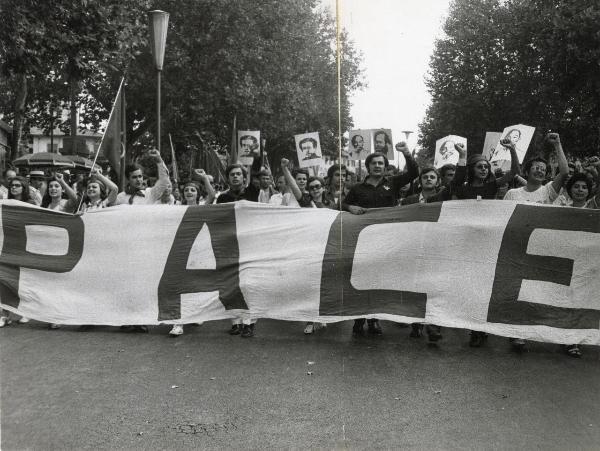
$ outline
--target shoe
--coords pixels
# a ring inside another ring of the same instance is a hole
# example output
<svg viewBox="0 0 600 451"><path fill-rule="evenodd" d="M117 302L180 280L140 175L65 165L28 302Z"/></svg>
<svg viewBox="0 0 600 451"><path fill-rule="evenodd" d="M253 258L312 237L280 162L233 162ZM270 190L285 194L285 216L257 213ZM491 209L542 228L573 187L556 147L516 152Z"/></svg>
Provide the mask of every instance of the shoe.
<svg viewBox="0 0 600 451"><path fill-rule="evenodd" d="M52 324L49 324L48 328L52 330L55 330L60 328L60 325L55 323L50 323Z"/></svg>
<svg viewBox="0 0 600 451"><path fill-rule="evenodd" d="M312 323L307 323L307 324L304 330L304 334L312 334L314 331L314 324Z"/></svg>
<svg viewBox="0 0 600 451"><path fill-rule="evenodd" d="M243 325L242 331L241 334L242 337L245 338L253 337L254 335L254 324L250 324L248 325Z"/></svg>
<svg viewBox="0 0 600 451"><path fill-rule="evenodd" d="M428 337L429 342L436 342L441 339L442 339L441 328L437 326L431 325L427 325L426 329Z"/></svg>
<svg viewBox="0 0 600 451"><path fill-rule="evenodd" d="M470 337L469 346L477 348L482 346L483 344L487 339L487 334L477 331L471 331Z"/></svg>
<svg viewBox="0 0 600 451"><path fill-rule="evenodd" d="M525 350L526 346L526 344L525 340L521 339L514 338L510 338L509 341L514 350L517 351L521 352Z"/></svg>
<svg viewBox="0 0 600 451"><path fill-rule="evenodd" d="M174 325L171 330L170 329L169 335L174 336L174 337L182 335L184 333L182 325Z"/></svg>
<svg viewBox="0 0 600 451"><path fill-rule="evenodd" d="M149 333L149 330L147 326L143 325L133 325L130 331L134 333Z"/></svg>
<svg viewBox="0 0 600 451"><path fill-rule="evenodd" d="M382 329L377 319L373 319L371 320L367 320L368 326L368 331L370 334L377 335L382 335Z"/></svg>
<svg viewBox="0 0 600 451"><path fill-rule="evenodd" d="M353 326L352 333L353 337L360 337L365 335L363 327L364 323L364 319L362 320L355 320L355 322Z"/></svg>
<svg viewBox="0 0 600 451"><path fill-rule="evenodd" d="M239 335L242 331L242 325L240 324L234 324L229 331L229 334L232 335Z"/></svg>
<svg viewBox="0 0 600 451"><path fill-rule="evenodd" d="M415 323L411 325L412 330L408 337L415 338L420 338L422 335L423 329L423 325L421 324Z"/></svg>
<svg viewBox="0 0 600 451"><path fill-rule="evenodd" d="M8 318L3 316L1 317L0 318L0 328L4 327L10 323Z"/></svg>
<svg viewBox="0 0 600 451"><path fill-rule="evenodd" d="M18 323L23 324L25 324L29 322L30 321L29 319L25 317L21 317L18 321Z"/></svg>
<svg viewBox="0 0 600 451"><path fill-rule="evenodd" d="M580 358L582 355L581 351L578 346L579 345L568 345L566 348L566 353L570 356L576 358Z"/></svg>

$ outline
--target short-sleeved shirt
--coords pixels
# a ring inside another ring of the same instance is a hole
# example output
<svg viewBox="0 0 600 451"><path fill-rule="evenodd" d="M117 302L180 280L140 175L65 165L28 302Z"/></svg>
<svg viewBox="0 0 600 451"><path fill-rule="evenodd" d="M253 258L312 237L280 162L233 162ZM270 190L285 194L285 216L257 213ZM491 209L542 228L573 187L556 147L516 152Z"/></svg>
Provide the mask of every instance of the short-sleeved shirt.
<svg viewBox="0 0 600 451"><path fill-rule="evenodd" d="M418 174L418 170L416 165L412 160L407 161L408 172L391 177L384 177L376 186L368 183L368 177L361 183L357 183L351 188L344 201L345 205L353 205L365 208L373 208L392 207L398 205L400 197L400 191L402 187L413 180Z"/></svg>
<svg viewBox="0 0 600 451"><path fill-rule="evenodd" d="M504 200L511 200L522 201L546 204L551 204L556 199L558 195L552 186L552 183L540 186L536 191L526 191L526 187L522 187L509 190L504 197Z"/></svg>

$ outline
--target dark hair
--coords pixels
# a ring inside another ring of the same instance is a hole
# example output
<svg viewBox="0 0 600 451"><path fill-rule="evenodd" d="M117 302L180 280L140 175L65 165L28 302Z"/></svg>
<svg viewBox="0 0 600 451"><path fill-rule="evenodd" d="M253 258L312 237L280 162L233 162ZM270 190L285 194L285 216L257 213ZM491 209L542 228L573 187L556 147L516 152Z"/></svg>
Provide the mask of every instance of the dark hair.
<svg viewBox="0 0 600 451"><path fill-rule="evenodd" d="M441 154L441 150L446 148L446 144L450 142L456 144L455 141L451 140L445 140L440 147L440 152ZM454 146L451 150L450 148L451 151L454 150Z"/></svg>
<svg viewBox="0 0 600 451"><path fill-rule="evenodd" d="M491 163L487 159L483 158L471 163L467 165L467 184L471 185L475 177L474 174L476 164L481 162L485 162L488 167L488 173L484 181L485 182L489 182L492 177L495 178L496 176L492 170Z"/></svg>
<svg viewBox="0 0 600 451"><path fill-rule="evenodd" d="M569 180L566 185L566 190L571 198L571 191L575 183L579 181L584 181L588 189L588 199L592 194L592 183L588 176L584 173L575 173Z"/></svg>
<svg viewBox="0 0 600 451"><path fill-rule="evenodd" d="M306 142L311 142L314 149L315 147L315 150L318 146L318 145L317 141L314 138L310 137L308 137L303 139L298 143L298 147L301 149L303 144Z"/></svg>
<svg viewBox="0 0 600 451"><path fill-rule="evenodd" d="M530 159L526 162L525 162L523 166L523 170L524 174L528 174L530 170L533 163L538 162L544 163L547 168L548 164L548 163L546 159L540 156L537 156Z"/></svg>
<svg viewBox="0 0 600 451"><path fill-rule="evenodd" d="M452 164L445 164L439 169L439 173L441 177L443 177L445 176L447 171L452 170L456 171L456 165Z"/></svg>
<svg viewBox="0 0 600 451"><path fill-rule="evenodd" d="M100 180L96 177L92 175L93 176L89 177L83 181L84 191L84 203L88 203L90 199L87 195L87 188L90 183L96 183L99 185L100 189L100 196L101 200L102 200L106 199L107 195L107 190L105 184Z"/></svg>
<svg viewBox="0 0 600 451"><path fill-rule="evenodd" d="M392 144L391 139L387 132L384 130L377 130L373 135L373 139L375 140L377 136L383 134L384 136L385 145L386 144Z"/></svg>
<svg viewBox="0 0 600 451"><path fill-rule="evenodd" d="M243 165L242 165L238 163L234 163L227 166L225 173L226 178L229 178L229 173L234 169L240 169L242 170L243 178L247 178L247 172Z"/></svg>
<svg viewBox="0 0 600 451"><path fill-rule="evenodd" d="M39 205L43 208L48 208L52 201L52 199L49 193L49 187L50 183L55 182L56 182L60 184L59 180L56 177L52 176L47 182L47 187L48 187L42 199L41 205ZM63 191L63 197L64 195L64 189ZM61 188L62 190L62 186L61 184Z"/></svg>
<svg viewBox="0 0 600 451"><path fill-rule="evenodd" d="M361 140L362 138L364 143L364 138L359 134L355 134L357 135L353 135L351 139L352 146L356 148L357 146L357 142L356 142L358 137L361 137Z"/></svg>
<svg viewBox="0 0 600 451"><path fill-rule="evenodd" d="M328 168L327 175L327 179L331 180L334 174L334 172L339 171L347 171L347 169L345 165L341 164L335 164Z"/></svg>
<svg viewBox="0 0 600 451"><path fill-rule="evenodd" d="M374 158L379 157L384 157L385 167L386 169L389 165L388 157L384 154L380 152L375 152L373 153L368 155L365 160L365 166L367 170L368 173L369 171L369 167L370 163Z"/></svg>
<svg viewBox="0 0 600 451"><path fill-rule="evenodd" d="M521 136L521 131L519 129L515 128L514 128L510 130L509 130L503 138L504 139L508 139L508 138L511 134L513 131L517 131L519 134L519 139Z"/></svg>
<svg viewBox="0 0 600 451"><path fill-rule="evenodd" d="M424 174L431 172L435 172L436 176L439 178L440 178L440 174L436 168L432 166L426 166L421 169L419 174L419 178Z"/></svg>
<svg viewBox="0 0 600 451"><path fill-rule="evenodd" d="M132 172L133 173L138 170L141 170L143 175L144 170L142 166L136 163L129 163L125 168L125 176L128 180Z"/></svg>
<svg viewBox="0 0 600 451"><path fill-rule="evenodd" d="M294 179L295 179L298 174L302 174L306 175L307 179L310 177L309 171L307 169L303 168L299 168L294 170L293 169L292 175Z"/></svg>
<svg viewBox="0 0 600 451"><path fill-rule="evenodd" d="M11 179L8 189L8 199L12 199L16 198L12 194L12 192L10 188L10 184L15 181L19 181L21 183L22 187L21 202L30 202L31 200L30 194L29 183L25 177L19 176L14 177L16 178Z"/></svg>
<svg viewBox="0 0 600 451"><path fill-rule="evenodd" d="M251 139L254 145L258 144L258 140L255 136L251 135L244 135L240 137L239 142L241 146L241 144L243 140Z"/></svg>
<svg viewBox="0 0 600 451"><path fill-rule="evenodd" d="M193 181L188 181L183 185L182 196L181 205L188 205L185 196L183 192L187 186L193 186L196 188L197 192L196 205L200 199L200 193L201 191L199 185Z"/></svg>

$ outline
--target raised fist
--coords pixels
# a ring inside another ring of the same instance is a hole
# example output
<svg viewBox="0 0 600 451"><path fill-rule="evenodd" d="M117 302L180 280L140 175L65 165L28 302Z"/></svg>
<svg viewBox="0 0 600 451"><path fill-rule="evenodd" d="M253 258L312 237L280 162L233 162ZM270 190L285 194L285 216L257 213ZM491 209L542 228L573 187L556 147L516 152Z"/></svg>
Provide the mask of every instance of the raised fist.
<svg viewBox="0 0 600 451"><path fill-rule="evenodd" d="M148 156L152 158L156 163L158 163L162 162L162 159L158 150L156 149L152 149L148 152Z"/></svg>
<svg viewBox="0 0 600 451"><path fill-rule="evenodd" d="M454 148L455 146L455 149L459 154L460 157L463 158L466 156L466 150L464 144L460 143L455 143Z"/></svg>
<svg viewBox="0 0 600 451"><path fill-rule="evenodd" d="M395 148L397 151L402 153L406 156L407 154L410 155L410 152L406 143L407 142L400 142L396 144Z"/></svg>
<svg viewBox="0 0 600 451"><path fill-rule="evenodd" d="M551 132L546 135L546 141L553 145L557 145L560 144L560 137L558 133L555 133Z"/></svg>

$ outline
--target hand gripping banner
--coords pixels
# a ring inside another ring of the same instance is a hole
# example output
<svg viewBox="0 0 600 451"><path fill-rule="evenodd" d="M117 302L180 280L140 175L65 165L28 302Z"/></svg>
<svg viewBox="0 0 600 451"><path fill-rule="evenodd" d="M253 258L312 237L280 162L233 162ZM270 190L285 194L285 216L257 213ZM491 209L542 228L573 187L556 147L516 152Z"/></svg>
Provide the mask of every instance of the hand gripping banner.
<svg viewBox="0 0 600 451"><path fill-rule="evenodd" d="M0 201L0 301L4 309L41 321L63 324L137 324L188 323L237 317L270 318L283 320L333 322L366 317L402 322L419 322L483 331L499 335L559 343L600 344L600 211L496 201L460 201L371 210L360 216L326 209L300 209L245 202L201 207L121 206L75 216L50 211L14 201Z"/></svg>

